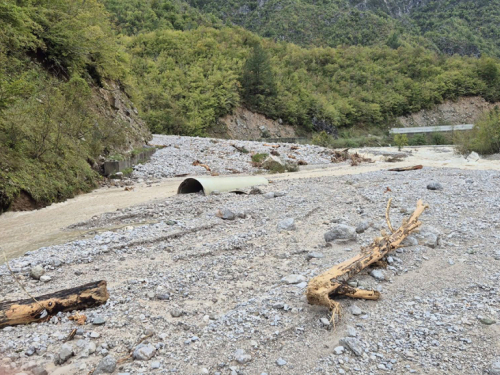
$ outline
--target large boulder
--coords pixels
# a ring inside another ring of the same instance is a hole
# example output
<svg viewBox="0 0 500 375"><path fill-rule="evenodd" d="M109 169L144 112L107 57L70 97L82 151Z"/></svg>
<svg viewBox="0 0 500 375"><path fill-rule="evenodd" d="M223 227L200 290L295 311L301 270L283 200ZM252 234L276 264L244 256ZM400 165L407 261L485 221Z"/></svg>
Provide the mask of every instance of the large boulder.
<svg viewBox="0 0 500 375"><path fill-rule="evenodd" d="M272 155L270 155L262 162L261 167L267 169L271 169L280 168L285 166L285 163L279 157Z"/></svg>

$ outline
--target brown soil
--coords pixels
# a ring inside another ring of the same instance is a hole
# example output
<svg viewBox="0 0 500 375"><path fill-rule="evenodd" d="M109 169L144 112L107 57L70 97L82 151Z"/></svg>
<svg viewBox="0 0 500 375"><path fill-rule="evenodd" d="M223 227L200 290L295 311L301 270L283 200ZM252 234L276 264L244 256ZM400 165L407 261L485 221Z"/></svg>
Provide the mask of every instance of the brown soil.
<svg viewBox="0 0 500 375"><path fill-rule="evenodd" d="M44 207L45 205L39 202L36 202L29 194L24 191L22 191L18 197L12 202L9 208L9 211L30 211Z"/></svg>

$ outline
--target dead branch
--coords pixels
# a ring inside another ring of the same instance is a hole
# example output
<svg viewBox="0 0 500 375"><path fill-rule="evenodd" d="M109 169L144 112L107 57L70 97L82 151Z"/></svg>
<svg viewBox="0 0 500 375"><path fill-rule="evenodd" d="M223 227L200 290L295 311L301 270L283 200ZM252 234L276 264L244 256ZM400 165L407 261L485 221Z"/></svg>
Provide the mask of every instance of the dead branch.
<svg viewBox="0 0 500 375"><path fill-rule="evenodd" d="M386 211L386 219L387 225L392 234L393 233L395 232L392 226L390 219L390 210L392 199L393 198L390 198L387 204Z"/></svg>
<svg viewBox="0 0 500 375"><path fill-rule="evenodd" d="M233 144L230 145L235 148L235 149L241 153L242 153L246 154L250 152L243 146L240 146Z"/></svg>
<svg viewBox="0 0 500 375"><path fill-rule="evenodd" d="M194 166L200 166L204 168L208 171L210 172L211 170L209 166L200 162L199 160L195 160L192 164Z"/></svg>
<svg viewBox="0 0 500 375"><path fill-rule="evenodd" d="M360 155L356 152L357 153L349 153L349 149L348 148L341 151L335 150L333 150L331 160L332 163L338 163L346 161L350 161L351 165L352 166L356 166L363 162L366 163L373 163L373 160L369 158L366 158Z"/></svg>
<svg viewBox="0 0 500 375"><path fill-rule="evenodd" d="M333 301L335 297L341 295L356 298L376 300L380 298L380 293L376 291L371 291L359 289L350 286L346 283L350 278L357 274L367 267L379 261L389 253L398 248L403 240L420 226L421 222L418 220L420 216L428 206L419 199L416 209L409 219L403 221L401 227L390 235L376 238L370 246L361 249L361 251L358 255L335 266L318 276L310 280L307 289L307 299L310 304L327 306L336 316L340 308L339 302ZM390 201L387 208L390 209Z"/></svg>
<svg viewBox="0 0 500 375"><path fill-rule="evenodd" d="M388 171L402 172L407 171L418 170L423 168L423 165L418 165L414 166L398 168L389 169Z"/></svg>

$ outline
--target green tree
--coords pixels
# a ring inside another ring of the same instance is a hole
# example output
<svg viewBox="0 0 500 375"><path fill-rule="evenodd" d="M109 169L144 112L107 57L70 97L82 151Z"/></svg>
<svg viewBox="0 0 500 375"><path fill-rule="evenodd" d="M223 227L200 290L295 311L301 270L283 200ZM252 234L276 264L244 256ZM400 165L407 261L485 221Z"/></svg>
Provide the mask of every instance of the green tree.
<svg viewBox="0 0 500 375"><path fill-rule="evenodd" d="M253 48L251 55L246 61L243 68L243 73L241 78L242 94L242 98L249 108L259 111L272 116L274 111L272 110L277 94L277 87L275 77L268 54L260 44L256 44Z"/></svg>

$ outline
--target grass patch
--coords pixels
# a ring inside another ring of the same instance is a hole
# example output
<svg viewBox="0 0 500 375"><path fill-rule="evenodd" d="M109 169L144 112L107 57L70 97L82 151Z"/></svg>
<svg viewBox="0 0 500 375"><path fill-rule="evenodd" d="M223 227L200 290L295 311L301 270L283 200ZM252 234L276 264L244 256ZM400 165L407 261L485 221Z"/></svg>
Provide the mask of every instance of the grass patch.
<svg viewBox="0 0 500 375"><path fill-rule="evenodd" d="M125 160L125 156L121 154L115 153L111 154L110 154L108 158L111 161L121 161Z"/></svg>
<svg viewBox="0 0 500 375"><path fill-rule="evenodd" d="M138 155L144 152L146 152L150 150L152 148L145 147L140 148L134 149L131 153L132 158L133 157Z"/></svg>
<svg viewBox="0 0 500 375"><path fill-rule="evenodd" d="M121 171L123 174L123 175L128 177L129 176L133 173L133 168L129 167L130 168L126 168Z"/></svg>
<svg viewBox="0 0 500 375"><path fill-rule="evenodd" d="M259 164L263 162L269 155L270 154L264 153L258 153L253 155L252 155L251 159L253 163Z"/></svg>
<svg viewBox="0 0 500 375"><path fill-rule="evenodd" d="M269 173L273 174L277 174L289 172L297 172L299 169L298 165L290 163L286 163L285 165L281 165L277 163L272 165L269 169Z"/></svg>

